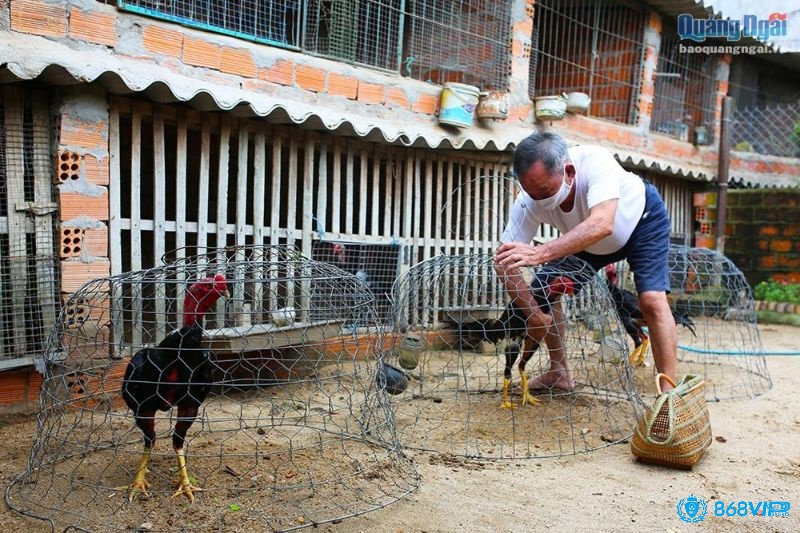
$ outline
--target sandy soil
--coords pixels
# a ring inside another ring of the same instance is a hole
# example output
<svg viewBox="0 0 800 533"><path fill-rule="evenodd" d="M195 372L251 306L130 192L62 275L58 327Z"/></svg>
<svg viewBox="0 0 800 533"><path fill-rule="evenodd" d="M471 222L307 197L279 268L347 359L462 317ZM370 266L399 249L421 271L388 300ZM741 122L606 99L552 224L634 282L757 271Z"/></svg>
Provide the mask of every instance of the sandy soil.
<svg viewBox="0 0 800 533"><path fill-rule="evenodd" d="M451 531L455 530L538 531L800 531L800 393L797 388L800 371L800 357L770 357L767 364L775 386L758 399L725 401L709 404L715 441L702 461L690 473L642 465L634 462L627 445L610 446L585 454L555 459L468 462L448 456L419 452L409 452L417 463L422 479L420 490L406 499L377 512L320 527L327 531ZM0 447L4 485L24 468L36 429L35 419L22 417L0 421ZM714 502L742 501L790 501L792 506L789 517L714 517ZM797 350L800 329L783 326L761 326L761 335L766 351ZM676 504L693 493L708 502L708 514L701 524L687 524L677 519ZM7 531L48 531L50 526L16 514L4 507L0 514L0 526Z"/></svg>

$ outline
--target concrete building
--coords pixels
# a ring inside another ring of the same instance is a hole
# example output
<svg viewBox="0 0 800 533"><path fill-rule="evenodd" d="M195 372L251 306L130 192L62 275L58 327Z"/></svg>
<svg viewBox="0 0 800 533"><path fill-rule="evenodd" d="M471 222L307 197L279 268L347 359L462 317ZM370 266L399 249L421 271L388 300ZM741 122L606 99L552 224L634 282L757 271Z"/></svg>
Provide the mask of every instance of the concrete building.
<svg viewBox="0 0 800 533"><path fill-rule="evenodd" d="M731 90L732 67L740 58L725 54L681 54L674 26L677 13L709 14L702 2L653 0L576 3L563 0L430 0L414 2L399 0L278 0L257 4L199 0L180 1L2 0L0 4L0 171L4 186L0 208L0 250L4 295L0 303L0 404L36 401L38 373L31 367L66 297L89 279L157 265L169 250L252 243L296 245L306 255L330 260L328 243L346 243L351 253L345 267L354 272L363 267L381 284L444 246L453 253L495 244L500 229L480 241L469 238L484 213L443 213L451 190L480 176L508 176L512 147L536 127L549 127L576 143L602 143L625 165L657 183L671 210L675 240L688 243L696 233L693 193L713 189L718 167L721 101ZM745 186L793 186L799 183L800 162L794 153L774 155L765 144L746 138L730 159L730 179ZM454 128L439 124L442 87L449 82L468 83L508 104L505 116ZM587 112L548 122L536 121L533 98L582 91L593 99ZM800 60L792 56L753 59L761 84L739 94L766 94L765 84L798 78ZM497 179L487 192L507 206L512 198ZM542 238L552 237L552 230L542 227Z"/></svg>

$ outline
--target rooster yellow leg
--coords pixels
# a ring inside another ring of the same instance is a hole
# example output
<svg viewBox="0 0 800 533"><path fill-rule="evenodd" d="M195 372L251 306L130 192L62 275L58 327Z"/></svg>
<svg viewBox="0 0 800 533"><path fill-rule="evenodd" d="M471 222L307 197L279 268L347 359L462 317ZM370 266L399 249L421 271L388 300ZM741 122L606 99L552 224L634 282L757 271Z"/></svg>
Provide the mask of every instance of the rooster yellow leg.
<svg viewBox="0 0 800 533"><path fill-rule="evenodd" d="M540 343L533 339L528 338L524 341L523 346L524 350L518 364L518 369L521 378L522 392L521 406L528 405L535 405L541 402L540 400L533 396L528 389L528 380L525 369L528 362L538 348Z"/></svg>
<svg viewBox="0 0 800 533"><path fill-rule="evenodd" d="M629 363L631 367L636 367L641 366L643 360L643 356L640 360L640 356L642 352L643 344L641 344L634 348L631 352L629 356Z"/></svg>
<svg viewBox="0 0 800 533"><path fill-rule="evenodd" d="M150 483L146 479L147 465L148 467L150 453L152 448L145 446L136 472L133 481L126 487L120 487L120 489L126 489L130 492L128 498L131 503L140 494L147 495L147 491L150 487Z"/></svg>
<svg viewBox="0 0 800 533"><path fill-rule="evenodd" d="M503 391L501 407L503 409L511 409L516 408L510 400L509 392L511 381L513 365L519 355L519 346L515 343L508 343L505 348L505 358L503 387Z"/></svg>
<svg viewBox="0 0 800 533"><path fill-rule="evenodd" d="M522 392L522 397L520 405L535 405L540 403L540 400L531 394L528 388L528 379L524 371L524 369L520 369Z"/></svg>
<svg viewBox="0 0 800 533"><path fill-rule="evenodd" d="M639 356L640 364L643 364L648 350L649 344L649 337L645 337L643 340L642 348Z"/></svg>
<svg viewBox="0 0 800 533"><path fill-rule="evenodd" d="M509 396L509 391L511 380L508 378L504 378L503 385L502 399L501 408L504 409L513 409L515 408L514 404L510 401Z"/></svg>
<svg viewBox="0 0 800 533"><path fill-rule="evenodd" d="M192 485L187 472L184 448L177 448L175 451L177 456L178 462L179 486L177 491L173 494L173 498L183 494L193 503L194 501L194 492L204 491L204 489Z"/></svg>
<svg viewBox="0 0 800 533"><path fill-rule="evenodd" d="M644 336L642 340L642 344L631 352L629 359L630 366L636 367L641 366L644 362L647 351L649 344L649 337Z"/></svg>
<svg viewBox="0 0 800 533"><path fill-rule="evenodd" d="M131 503L140 494L147 494L150 484L146 480L147 467L149 463L149 458L155 443L155 431L154 427L155 419L155 412L143 410L137 413L136 418L136 424L138 428L142 430L144 437L144 446L140 461L133 480L127 487L118 487L119 490L128 490L129 494L128 498Z"/></svg>

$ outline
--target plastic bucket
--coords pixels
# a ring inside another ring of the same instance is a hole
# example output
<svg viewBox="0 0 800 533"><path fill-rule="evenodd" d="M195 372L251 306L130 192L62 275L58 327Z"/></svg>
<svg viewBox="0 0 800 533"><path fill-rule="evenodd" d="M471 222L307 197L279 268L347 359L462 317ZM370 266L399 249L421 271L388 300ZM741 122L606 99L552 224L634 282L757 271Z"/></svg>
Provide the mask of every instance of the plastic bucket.
<svg viewBox="0 0 800 533"><path fill-rule="evenodd" d="M474 112L479 100L479 88L471 85L449 82L444 85L441 95L441 106L439 114L439 123L464 128L470 127L473 123Z"/></svg>

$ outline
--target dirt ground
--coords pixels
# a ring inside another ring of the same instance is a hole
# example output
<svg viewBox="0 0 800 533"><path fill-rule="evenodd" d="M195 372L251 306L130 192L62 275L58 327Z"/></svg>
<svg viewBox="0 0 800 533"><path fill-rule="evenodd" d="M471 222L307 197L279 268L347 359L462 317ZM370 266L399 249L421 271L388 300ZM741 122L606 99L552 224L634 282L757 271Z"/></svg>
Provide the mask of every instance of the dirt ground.
<svg viewBox="0 0 800 533"><path fill-rule="evenodd" d="M800 531L800 377L800 357L768 357L768 367L774 384L771 390L757 399L725 401L709 404L715 441L702 461L689 473L634 463L627 445L612 446L581 455L552 459L470 462L429 453L411 452L421 474L421 488L409 497L382 510L319 528L328 531L385 531L389 532L474 530L487 531ZM37 427L33 416L0 420L0 462L3 466L4 486L24 468ZM715 503L787 501L792 505L789 517L761 516L714 517ZM781 326L761 326L761 337L766 351L797 350L800 328ZM686 524L677 517L676 504L693 493L708 503L708 516L700 524ZM50 531L48 524L21 516L3 506L0 516L0 527L6 531Z"/></svg>

